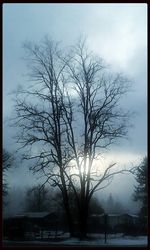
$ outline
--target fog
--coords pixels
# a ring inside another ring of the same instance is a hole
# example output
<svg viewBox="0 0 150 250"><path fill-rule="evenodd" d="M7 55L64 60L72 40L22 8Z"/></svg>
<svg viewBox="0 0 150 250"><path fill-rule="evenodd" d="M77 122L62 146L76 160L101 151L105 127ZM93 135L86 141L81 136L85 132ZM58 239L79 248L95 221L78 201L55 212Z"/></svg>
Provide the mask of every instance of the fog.
<svg viewBox="0 0 150 250"><path fill-rule="evenodd" d="M106 161L110 161L117 162L118 167L138 165L142 159L147 153L147 4L4 4L3 7L3 147L15 155L14 165L8 174L8 181L11 192L9 196L10 198L9 211L16 213L20 212L23 208L23 199L23 194L26 187L44 181L38 175L34 175L28 170L29 166L29 162L21 162L20 157L20 153L16 153L17 146L13 137L17 132L17 128L10 127L10 119L14 111L13 110L15 94L11 94L19 85L23 87L27 85L28 81L26 76L27 70L25 62L22 59L24 52L22 45L24 41L32 41L37 42L41 41L46 34L56 40L61 41L64 46L69 46L75 43L81 34L88 36L87 37L89 48L100 57L104 58L106 64L111 66L114 71L122 72L130 78L133 84L131 93L124 97L122 101L124 108L134 111L136 114L132 120L133 128L129 129L128 140L122 141L110 149L105 156ZM128 211L137 212L139 206L133 202L132 197L135 180L134 176L120 175L115 177L110 186L96 194L100 201L106 201L111 192L115 200L119 200Z"/></svg>
<svg viewBox="0 0 150 250"><path fill-rule="evenodd" d="M124 196L121 196L121 194L118 195L111 190L112 189L107 189L98 194L98 193L94 196L98 201L106 213L111 213L109 214L116 213L120 214L123 213L136 214L139 212L140 208L141 207L139 202L134 202L133 200L133 196L132 194L128 195L124 194ZM6 203L5 207L4 205L3 213L3 217L9 217L14 216L18 214L22 214L26 212L26 203L27 193L26 193L29 188L34 186L25 186L21 188L20 189L20 184L19 186L15 185L17 186L12 186L9 190L9 194L6 199L5 197ZM110 204L109 199L110 196L112 196L113 203L114 205L114 210L112 204ZM50 188L52 194L54 195L55 191L54 189ZM53 207L53 202L51 202L51 197L49 197L50 201L50 203ZM57 203L56 201L56 207L54 208L57 208ZM37 186L37 181L36 184Z"/></svg>

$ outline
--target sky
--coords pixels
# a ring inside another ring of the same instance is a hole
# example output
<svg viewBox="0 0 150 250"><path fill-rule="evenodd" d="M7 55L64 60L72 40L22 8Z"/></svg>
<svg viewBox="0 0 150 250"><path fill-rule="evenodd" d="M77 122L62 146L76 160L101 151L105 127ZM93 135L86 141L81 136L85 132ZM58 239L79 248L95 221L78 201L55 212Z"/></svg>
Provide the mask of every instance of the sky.
<svg viewBox="0 0 150 250"><path fill-rule="evenodd" d="M23 59L24 53L22 46L25 41L39 42L47 35L57 41L61 41L63 45L68 46L75 44L79 37L83 35L87 37L88 45L93 52L104 59L105 63L111 66L112 70L123 73L133 81L132 91L122 100L126 108L135 112L136 116L132 120L133 125L128 134L129 140L123 141L112 149L109 154L109 160L113 159L122 165L138 164L147 153L147 4L58 4L44 4L3 4L3 146L12 152L16 146L11 136L15 133L15 129L9 127L9 119L13 113L14 97L11 93L20 85L25 87L27 83L26 70L26 66ZM9 180L10 186L16 185L20 185L24 186L33 182L33 177L28 172L27 164L13 169L9 172ZM130 178L124 177L117 177L108 189L108 193L113 189L116 196L122 197L126 193L131 193L134 181L133 177Z"/></svg>

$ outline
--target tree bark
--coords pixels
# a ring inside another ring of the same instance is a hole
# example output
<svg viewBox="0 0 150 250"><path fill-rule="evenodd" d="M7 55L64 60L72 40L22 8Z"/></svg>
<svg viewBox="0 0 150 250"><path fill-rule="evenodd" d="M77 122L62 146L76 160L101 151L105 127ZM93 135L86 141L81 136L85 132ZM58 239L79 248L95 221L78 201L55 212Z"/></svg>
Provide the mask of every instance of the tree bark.
<svg viewBox="0 0 150 250"><path fill-rule="evenodd" d="M87 226L88 212L86 209L82 209L80 213L80 224L79 222L80 228L80 239L82 240L86 238L87 236Z"/></svg>
<svg viewBox="0 0 150 250"><path fill-rule="evenodd" d="M74 236L74 232L73 221L70 209L68 197L67 193L63 193L63 200L66 214L67 218L68 225L69 229L70 237L73 237Z"/></svg>

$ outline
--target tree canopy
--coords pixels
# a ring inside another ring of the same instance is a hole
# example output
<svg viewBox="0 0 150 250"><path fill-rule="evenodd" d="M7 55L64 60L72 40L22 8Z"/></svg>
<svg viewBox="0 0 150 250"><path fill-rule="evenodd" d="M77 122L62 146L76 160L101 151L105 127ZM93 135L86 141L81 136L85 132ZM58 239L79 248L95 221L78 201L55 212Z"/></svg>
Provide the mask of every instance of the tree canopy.
<svg viewBox="0 0 150 250"><path fill-rule="evenodd" d="M119 138L125 138L128 132L129 120L129 112L122 109L120 103L122 96L129 91L130 81L122 73L112 74L105 66L102 59L92 53L86 46L86 42L81 39L78 43L67 51L63 50L58 43L46 38L41 44L25 43L25 48L27 55L29 78L33 83L25 89L20 89L17 93L15 126L19 127L19 133L17 136L17 141L25 150L24 159L32 161L30 169L34 172L41 172L45 177L45 183L58 187L61 191L71 233L73 232L72 217L69 192L73 192L74 197L79 216L81 236L86 235L86 228L90 202L92 197L95 192L107 186L111 181L114 175L128 171L130 170L115 169L116 164L115 162L107 166L104 171L100 163L96 168L96 162L98 162L100 155Z"/></svg>

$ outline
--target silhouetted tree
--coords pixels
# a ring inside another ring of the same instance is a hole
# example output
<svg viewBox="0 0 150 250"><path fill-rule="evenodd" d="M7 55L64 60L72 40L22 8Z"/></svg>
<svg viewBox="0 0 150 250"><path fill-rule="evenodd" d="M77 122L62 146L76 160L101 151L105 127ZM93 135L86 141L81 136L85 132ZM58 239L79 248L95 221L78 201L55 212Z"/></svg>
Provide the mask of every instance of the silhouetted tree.
<svg viewBox="0 0 150 250"><path fill-rule="evenodd" d="M105 212L103 207L99 200L95 197L92 197L89 207L89 215L90 215L94 214L99 215Z"/></svg>
<svg viewBox="0 0 150 250"><path fill-rule="evenodd" d="M49 191L46 187L39 184L40 185L34 186L32 187L27 189L26 194L25 207L25 211L30 212L42 212L49 211L51 207L50 206L50 195Z"/></svg>
<svg viewBox="0 0 150 250"><path fill-rule="evenodd" d="M107 205L106 203L107 209L107 213L114 213L114 200L111 193L110 193L108 198L107 201Z"/></svg>
<svg viewBox="0 0 150 250"><path fill-rule="evenodd" d="M74 90L74 94L76 95L76 102L70 93L68 85L67 90L68 105L62 105L65 112L64 120L67 127L67 132L68 142L71 147L75 160L78 173L78 178L80 185L79 208L80 220L81 226L80 230L83 237L86 235L87 221L89 204L92 197L95 192L101 189L109 184L115 174L118 174L124 172L122 170L114 171L114 167L115 163L110 164L102 174L100 166L97 170L95 164L103 150L105 150L119 138L125 137L127 133L127 122L129 118L129 113L124 113L120 106L118 110L118 107L120 98L129 90L129 80L120 74L114 75L111 74L105 69L101 59L94 56L87 50L85 42L80 41L73 51L73 55L71 59L66 61L69 69L68 72L69 78ZM77 136L75 127L76 125L74 120L78 118L81 124L79 130L80 137ZM71 175L70 182L73 189L77 176L75 173L74 175ZM75 115L77 111L78 113L77 118Z"/></svg>
<svg viewBox="0 0 150 250"><path fill-rule="evenodd" d="M125 211L125 209L121 203L121 201L117 200L117 201L112 197L114 196L110 193L108 198L106 202L106 205L104 207L107 213L113 214L120 213L124 213Z"/></svg>
<svg viewBox="0 0 150 250"><path fill-rule="evenodd" d="M136 201L140 201L142 205L140 212L140 215L143 216L147 216L147 212L148 194L148 186L147 178L148 180L147 171L147 157L145 157L137 168L135 174L135 178L137 182L136 186L135 187L134 196L134 200Z"/></svg>
<svg viewBox="0 0 150 250"><path fill-rule="evenodd" d="M8 194L8 186L7 177L7 173L13 164L13 159L14 161L12 154L7 151L4 148L3 151L3 155L2 162L2 166L3 182L3 196L7 196Z"/></svg>
<svg viewBox="0 0 150 250"><path fill-rule="evenodd" d="M45 183L48 182L52 185L57 187L61 190L64 206L68 221L70 233L73 235L73 219L71 213L69 198L70 188L74 195L79 216L81 237L86 236L87 221L90 202L94 193L108 185L115 174L123 173L130 170L116 170L113 168L116 163L112 163L103 171L100 166L96 169L95 164L98 159L100 154L119 138L126 137L129 120L129 113L123 111L119 105L119 101L124 94L128 92L129 86L129 80L120 74L110 74L103 64L101 59L91 54L86 47L85 42L81 41L66 54L60 49L59 45L51 41L46 38L43 43L38 46L31 43L25 43L29 64L29 77L35 83L26 89L18 91L17 96L16 110L17 114L15 126L19 127L20 133L17 138L18 142L27 150L24 159L30 159L32 163L31 169L35 172L42 172L46 178Z"/></svg>

